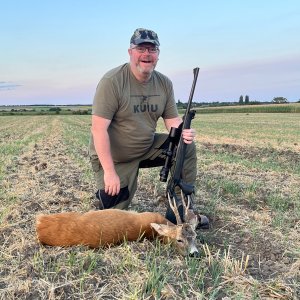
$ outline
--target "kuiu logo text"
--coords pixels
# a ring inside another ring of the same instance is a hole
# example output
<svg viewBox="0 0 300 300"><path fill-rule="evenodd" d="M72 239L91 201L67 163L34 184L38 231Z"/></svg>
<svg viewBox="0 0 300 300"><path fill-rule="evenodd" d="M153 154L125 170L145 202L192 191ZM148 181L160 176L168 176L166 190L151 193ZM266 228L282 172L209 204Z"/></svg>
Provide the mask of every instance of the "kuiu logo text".
<svg viewBox="0 0 300 300"><path fill-rule="evenodd" d="M158 104L149 104L148 101L149 101L151 97L157 97L160 95L147 95L149 96L141 95L131 95L131 97L136 98L140 98L141 100L141 104L133 105L133 112L136 113L153 112L153 113L157 111L158 109Z"/></svg>
<svg viewBox="0 0 300 300"><path fill-rule="evenodd" d="M156 112L158 109L158 105L156 104L150 104L146 103L148 104L133 105L134 113L147 112Z"/></svg>

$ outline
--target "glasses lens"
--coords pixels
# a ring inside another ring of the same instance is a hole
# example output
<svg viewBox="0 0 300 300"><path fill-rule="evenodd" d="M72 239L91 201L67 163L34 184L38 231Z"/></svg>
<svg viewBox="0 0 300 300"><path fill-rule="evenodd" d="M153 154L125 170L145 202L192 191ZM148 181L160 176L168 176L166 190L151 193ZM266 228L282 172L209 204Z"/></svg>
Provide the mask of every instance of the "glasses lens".
<svg viewBox="0 0 300 300"><path fill-rule="evenodd" d="M139 53L143 53L146 52L147 49L149 53L157 53L158 49L157 47L146 47L138 46L133 49L136 49Z"/></svg>
<svg viewBox="0 0 300 300"><path fill-rule="evenodd" d="M151 47L153 48L148 48L149 53L155 53L159 50L155 47Z"/></svg>

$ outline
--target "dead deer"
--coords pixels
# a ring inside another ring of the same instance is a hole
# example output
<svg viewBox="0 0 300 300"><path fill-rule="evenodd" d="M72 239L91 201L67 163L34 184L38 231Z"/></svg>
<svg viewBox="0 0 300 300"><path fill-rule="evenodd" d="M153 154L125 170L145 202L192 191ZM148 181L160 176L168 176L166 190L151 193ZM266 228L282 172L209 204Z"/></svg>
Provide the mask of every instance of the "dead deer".
<svg viewBox="0 0 300 300"><path fill-rule="evenodd" d="M86 213L68 212L46 215L38 215L36 219L36 229L38 240L43 244L62 247L78 245L85 245L94 248L105 246L120 244L125 240L130 241L135 241L144 238L152 239L157 235L162 237L163 242L174 244L180 254L185 255L196 255L198 251L195 244L196 236L195 230L198 220L196 215L189 208L190 200L188 197L188 205L183 198L182 202L184 206L184 222L181 221L176 204L175 200L169 196L169 203L176 217L177 226L170 222L159 213L149 212L144 212L140 213L116 209L110 209L95 211L90 211Z"/></svg>

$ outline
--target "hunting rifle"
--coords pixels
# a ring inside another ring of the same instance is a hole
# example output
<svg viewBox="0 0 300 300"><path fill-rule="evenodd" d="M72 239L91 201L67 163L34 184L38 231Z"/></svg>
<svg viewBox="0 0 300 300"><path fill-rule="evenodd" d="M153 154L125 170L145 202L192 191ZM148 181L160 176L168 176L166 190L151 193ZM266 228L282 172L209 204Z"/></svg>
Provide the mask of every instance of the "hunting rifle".
<svg viewBox="0 0 300 300"><path fill-rule="evenodd" d="M180 200L176 196L175 192L175 188L178 186L181 190L185 196L190 195L194 192L194 186L186 183L182 180L182 176L181 176L186 150L187 145L184 141L181 134L183 129L190 129L191 122L195 115L196 111L191 109L192 101L197 80L199 71L199 67L193 69L194 78L186 110L184 115L182 124L178 128L172 127L169 134L169 142L168 149L164 153L166 156L165 162L160 172L160 181L165 182L167 181L168 175L171 168L171 176L168 182L167 187L167 195L176 200L177 207Z"/></svg>

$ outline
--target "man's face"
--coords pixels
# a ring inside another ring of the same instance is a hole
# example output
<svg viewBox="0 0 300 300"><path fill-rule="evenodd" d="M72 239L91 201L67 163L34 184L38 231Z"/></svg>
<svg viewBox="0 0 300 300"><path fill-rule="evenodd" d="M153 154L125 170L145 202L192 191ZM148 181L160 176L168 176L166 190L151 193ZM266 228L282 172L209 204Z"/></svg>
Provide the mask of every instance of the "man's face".
<svg viewBox="0 0 300 300"><path fill-rule="evenodd" d="M132 68L142 75L150 75L153 71L154 70L158 60L159 54L159 50L154 44L150 43L143 43L129 49L128 52L130 56L130 62L131 68Z"/></svg>

